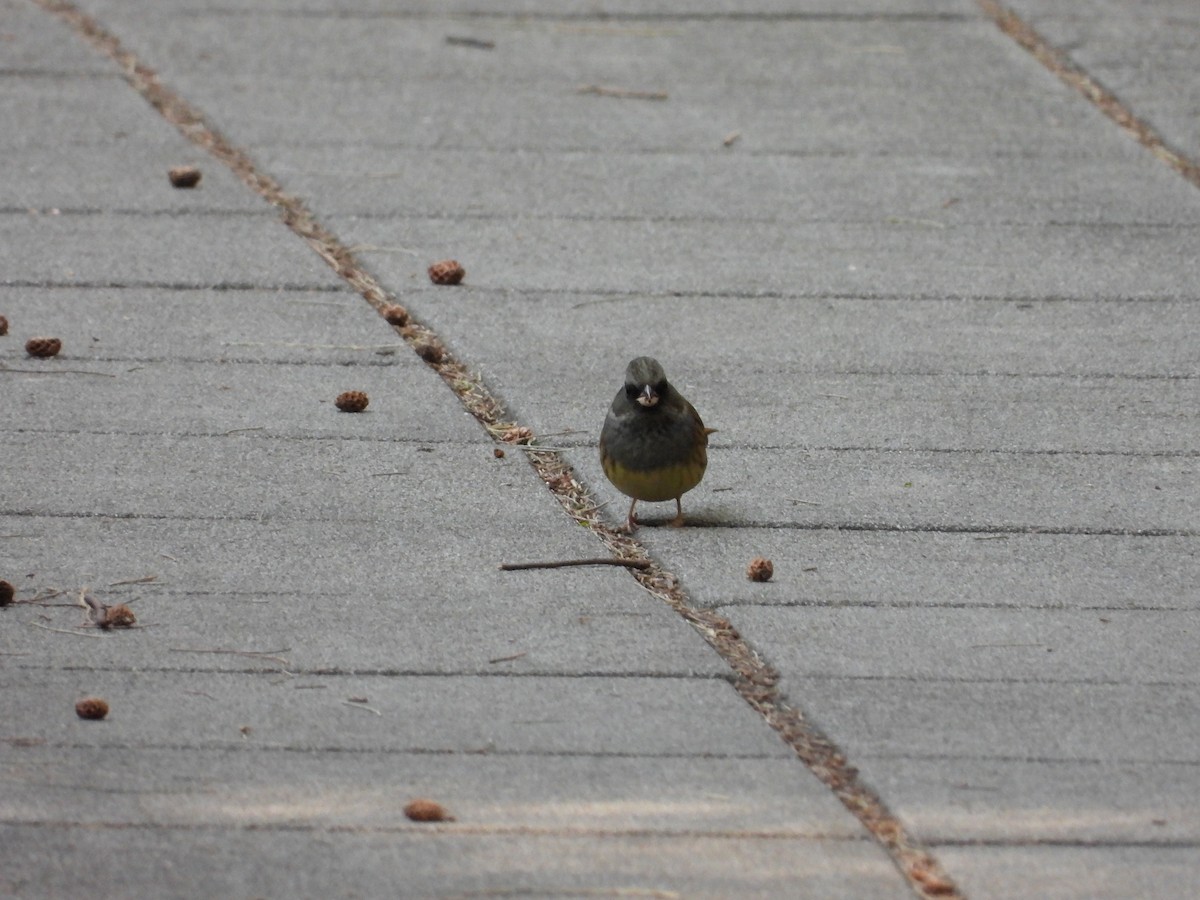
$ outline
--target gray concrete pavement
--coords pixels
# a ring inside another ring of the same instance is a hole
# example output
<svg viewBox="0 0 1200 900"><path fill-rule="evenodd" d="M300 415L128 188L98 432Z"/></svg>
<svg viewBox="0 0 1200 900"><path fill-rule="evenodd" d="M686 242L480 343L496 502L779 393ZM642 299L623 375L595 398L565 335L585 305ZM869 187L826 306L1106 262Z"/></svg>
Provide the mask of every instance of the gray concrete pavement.
<svg viewBox="0 0 1200 900"><path fill-rule="evenodd" d="M1195 639L1200 630L1199 192L1038 63L967 0L656 4L447 4L86 0L83 8L308 208L544 442L562 451L616 521L625 501L603 480L594 452L599 424L628 357L653 352L717 433L706 482L684 500L694 528L644 528L638 537L698 607L723 615L779 675L786 702L812 720L968 898L1181 897L1200 883L1200 770ZM605 555L604 546L563 512L515 447L498 460L491 437L396 333L232 172L182 136L62 21L28 0L0 0L0 248L0 312L11 321L0 351L0 571L27 601L0 611L0 891L19 896L491 896L882 897L911 895L906 870L737 693L730 667L697 630L617 568L500 573L498 562ZM1013 7L1192 158L1195 79L1177 64L1200 24L1189 5L1020 1ZM142 628L120 633L83 628L75 597L85 585L106 602L132 602ZM414 795L439 798L458 821L417 826L401 810ZM424 267L452 255L469 271L461 289L433 288ZM104 694L114 709L102 724L77 720L71 706L83 694ZM31 361L20 348L33 333L62 337L61 357ZM660 102L577 93L586 84L666 92ZM188 162L205 171L197 191L172 190L165 169ZM331 400L352 387L372 396L366 414L338 414ZM754 555L776 561L772 584L744 579ZM447 34L494 41L492 50L446 43Z"/></svg>

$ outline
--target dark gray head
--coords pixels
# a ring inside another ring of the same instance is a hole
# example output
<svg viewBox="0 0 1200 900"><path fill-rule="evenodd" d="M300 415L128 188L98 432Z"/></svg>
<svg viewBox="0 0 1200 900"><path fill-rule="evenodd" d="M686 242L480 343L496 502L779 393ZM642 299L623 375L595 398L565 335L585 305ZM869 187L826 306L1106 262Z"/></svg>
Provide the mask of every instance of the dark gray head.
<svg viewBox="0 0 1200 900"><path fill-rule="evenodd" d="M645 408L651 408L657 405L660 401L668 398L672 389L666 378L664 370L657 360L643 355L631 361L626 368L624 390L627 398Z"/></svg>

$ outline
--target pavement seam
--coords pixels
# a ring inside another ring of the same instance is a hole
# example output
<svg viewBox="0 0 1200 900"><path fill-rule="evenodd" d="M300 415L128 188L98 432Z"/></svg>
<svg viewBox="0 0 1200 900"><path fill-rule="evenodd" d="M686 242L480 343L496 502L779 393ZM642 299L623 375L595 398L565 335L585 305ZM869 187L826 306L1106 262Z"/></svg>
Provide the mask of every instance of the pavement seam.
<svg viewBox="0 0 1200 900"><path fill-rule="evenodd" d="M0 819L2 826L53 829L90 829L119 830L168 829L174 831L263 831L331 834L381 834L444 833L462 835L559 837L564 839L602 837L676 840L681 839L740 840L747 839L791 841L834 841L854 844L868 838L835 833L761 829L721 830L632 828L628 829L518 825L508 826L485 826L460 823L420 823L389 825L328 825L290 821L246 823L248 824L97 821ZM605 891L598 896L614 896ZM521 891L517 896L533 896ZM500 896L489 892L486 896Z"/></svg>
<svg viewBox="0 0 1200 900"><path fill-rule="evenodd" d="M713 611L694 606L672 573L664 570L641 543L605 524L591 493L557 451L535 449L533 431L510 420L506 410L478 376L453 357L435 332L411 320L397 329L414 351L437 372L495 441L525 445L527 459L569 516L592 531L618 558L647 560L651 567L630 572L642 587L669 606L696 630L732 669L733 687L872 835L917 897L961 899L963 895L931 852L911 833L864 781L835 744L798 709L789 704L779 688L780 673L764 661L728 620ZM248 186L280 211L283 222L380 313L396 301L339 239L318 222L300 199L286 193L277 181L258 170L251 157L214 129L201 111L166 86L151 69L96 20L66 0L30 0L64 22L86 42L119 65L128 84L186 137L230 168Z"/></svg>
<svg viewBox="0 0 1200 900"><path fill-rule="evenodd" d="M1156 129L1138 116L1115 95L1062 50L1052 44L1017 13L995 0L976 0L982 11L1006 34L1032 55L1035 59L1067 85L1077 91L1120 127L1194 186L1200 188L1200 165L1171 147Z"/></svg>

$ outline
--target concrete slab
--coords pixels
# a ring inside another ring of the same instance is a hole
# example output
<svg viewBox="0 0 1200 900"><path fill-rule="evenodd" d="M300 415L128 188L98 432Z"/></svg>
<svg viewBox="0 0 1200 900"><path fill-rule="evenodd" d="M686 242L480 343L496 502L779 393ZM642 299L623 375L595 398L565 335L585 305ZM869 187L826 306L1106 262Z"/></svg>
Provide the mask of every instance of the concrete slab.
<svg viewBox="0 0 1200 900"><path fill-rule="evenodd" d="M973 224L1101 223L1134 225L1174 216L1181 225L1200 222L1200 207L1178 202L1178 176L1149 157L1139 166L1126 159L1072 159L995 156L980 158L801 156L779 153L525 151L363 146L260 146L254 151L257 162L294 192L328 214L386 217L389 221L432 218L509 220L517 209L524 218L654 220L698 219L792 224L835 221L923 225L934 230ZM1107 188L1133 168L1139 170L1146 183L1134 196Z"/></svg>
<svg viewBox="0 0 1200 900"><path fill-rule="evenodd" d="M27 431L61 431L67 422L71 434L245 435L261 438L325 438L350 441L491 442L482 428L470 414L443 415L447 398L428 383L435 376L397 339L394 355L374 355L388 350L383 321L380 345L341 353L360 357L361 363L255 363L224 361L177 363L161 359L100 361L70 352L53 366L22 359L6 360L5 394L0 410ZM371 403L362 414L344 414L333 403L343 390L363 390ZM85 409L78 410L81 393L88 401ZM105 347L107 354L126 348Z"/></svg>
<svg viewBox="0 0 1200 900"><path fill-rule="evenodd" d="M973 896L1049 896L1110 877L1127 895L1177 897L1195 868L1196 677L1184 648L1195 625L1195 321L1197 196L964 1L904 3L613 6L604 20L580 4L402 8L306 0L301 6L90 1L87 8L284 180L509 399L524 423L563 436L586 479L607 491L594 459L593 435L628 357L655 352L720 433L709 479L688 505L703 528L644 530L646 544L707 601L729 612L781 673L785 690ZM118 329L51 365L111 367L119 377L76 395L21 373L18 423L40 401L59 414L49 427L3 432L4 549L17 548L21 588L98 585L145 611L144 630L80 638L70 606L12 607L0 665L0 708L25 818L3 825L24 891L127 895L148 884L168 895L395 893L671 891L689 896L882 896L898 890L900 877L825 796L803 815L813 784L778 739L736 696L696 636L613 571L499 574L500 558L596 553L594 540L563 517L516 455L494 460L428 372L372 349L381 326L361 304L325 338L319 318L238 298L187 311L189 291L167 299L179 321L149 323L143 293L86 309L88 318L124 310L165 344L140 356ZM83 44L5 82L0 108L25 124L3 138L25 164L21 203L42 211L71 196L103 214L0 217L10 284L295 286L320 303L344 289L298 241L263 215L138 187L179 139L116 75L94 75ZM293 402L342 362L346 373L395 377L422 400L335 425ZM412 777L466 811L458 824L417 831L394 810ZM101 420L124 388L187 430L156 435L123 413ZM467 288L434 291L423 267L447 255L467 264ZM80 690L110 693L110 721L80 723L70 707ZM23 329L46 300L64 324L81 297L39 291L18 310ZM765 547L779 559L777 584L740 582L747 559ZM588 82L668 92L665 102L577 94ZM266 422L205 396L230 376L242 405L260 397ZM21 53L54 49L66 30L47 15ZM63 145L45 159L90 179L30 168L29 147ZM149 771L142 793L119 784L120 766ZM490 51L445 42L463 32L497 42ZM655 778L644 816L624 805ZM273 654L179 653L170 648L278 651ZM486 783L500 780L510 793L481 805ZM15 339L4 362L26 368ZM151 573L164 584L114 584ZM620 784L616 813L601 796Z"/></svg>
<svg viewBox="0 0 1200 900"><path fill-rule="evenodd" d="M985 608L1094 610L1107 619L1106 610L1196 610L1200 604L1195 588L1200 581L1200 539L1193 537L1138 537L1126 535L992 534L899 531L873 532L816 529L799 532L768 527L755 529L653 529L642 536L670 561L694 602L730 613L729 607ZM771 583L749 582L744 568L756 555L772 559L775 573Z"/></svg>
<svg viewBox="0 0 1200 900"><path fill-rule="evenodd" d="M894 758L872 766L873 786L903 811L904 820L933 845L968 843L1035 846L1039 844L1108 847L1124 843L1163 846L1200 841L1200 784L1195 765L1182 761L1155 761L1135 758L1078 760L978 758L935 756L928 758Z"/></svg>
<svg viewBox="0 0 1200 900"><path fill-rule="evenodd" d="M258 216L154 216L95 214L72 215L0 215L0 239L9 254L3 281L11 285L38 284L56 285L135 286L141 285L210 287L229 286L279 288L344 286L330 268L279 221Z"/></svg>
<svg viewBox="0 0 1200 900"><path fill-rule="evenodd" d="M2 815L7 824L31 825L56 821L62 808L72 806L79 826L156 825L166 828L290 828L395 832L415 829L402 810L413 797L437 798L464 828L476 833L533 832L633 834L654 831L730 837L734 832L767 840L866 841L865 835L821 783L791 760L774 757L559 755L355 752L341 766L314 754L244 748L190 751L188 757L189 776L181 779L173 751L137 750L138 778L132 784L127 767L96 767L73 747L8 746L2 766L7 786Z"/></svg>
<svg viewBox="0 0 1200 900"><path fill-rule="evenodd" d="M725 681L711 678L463 676L347 675L328 691L297 689L302 682L283 671L219 672L123 669L117 659L103 669L56 667L0 670L0 703L7 736L86 746L95 754L129 748L175 750L235 748L245 746L323 753L370 750L407 753L490 752L557 755L563 754L794 757L792 752ZM104 722L84 721L75 715L74 702L83 696L102 696L112 708Z"/></svg>
<svg viewBox="0 0 1200 900"><path fill-rule="evenodd" d="M0 0L0 15L3 19L3 29L0 33L5 52L2 67L8 76L19 74L22 78L37 77L52 71L60 74L113 75L112 65L97 55L81 53L78 39L63 28L47 27L46 13L24 0ZM9 86L15 78L5 78L5 87Z"/></svg>
<svg viewBox="0 0 1200 900"><path fill-rule="evenodd" d="M129 87L111 63L94 74L74 75L51 72L20 74L6 78L0 92L0 114L6 122L19 123L21 127L8 127L0 137L0 148L28 151L47 146L46 135L56 135L62 143L98 148L91 167L74 174L82 180L95 180L101 168L127 148L139 148L177 142L182 153L186 144L175 129L158 115ZM86 60L92 66L93 52L78 42L78 48L64 58ZM5 196L30 196L28 186L13 185ZM152 173L149 178L156 183L166 173ZM33 44L32 53L42 52L43 44ZM62 36L78 41L67 31ZM33 205L39 208L45 205L39 200Z"/></svg>
<svg viewBox="0 0 1200 900"><path fill-rule="evenodd" d="M1133 896L1162 897L1185 896L1195 890L1194 846L1036 847L948 847L938 851L960 876L961 884L970 897L982 900L1016 900L1034 895L1052 900L1119 900Z"/></svg>
<svg viewBox="0 0 1200 900"><path fill-rule="evenodd" d="M874 767L886 767L888 758L939 758L1112 761L1132 760L1197 764L1196 737L1200 728L1195 687L1189 683L1168 682L1136 684L1114 682L1099 674L1090 680L1055 683L997 678L988 680L801 677L784 676L785 691L819 723L834 730L849 757L858 760L868 783L875 783ZM769 652L774 648L770 636L760 635L757 643Z"/></svg>
<svg viewBox="0 0 1200 900"><path fill-rule="evenodd" d="M6 555L4 577L18 586L20 600L46 599L6 609L0 647L20 664L106 667L115 663L147 669L304 671L329 673L620 674L727 677L730 669L662 603L646 595L624 572L612 568L568 569L549 572L499 572L499 562L602 555L588 534L531 520L493 543L481 540L472 559L463 558L463 522L448 523L446 528L407 529L392 522L279 522L14 517L0 519ZM131 603L144 630L103 634L85 627L76 638L44 630L44 626L76 632L85 618L76 598L84 586L101 603ZM284 649L285 663L244 653Z"/></svg>
<svg viewBox="0 0 1200 900"><path fill-rule="evenodd" d="M47 215L54 209L69 214L103 211L117 213L141 212L158 214L235 213L275 217L278 213L244 187L228 167L216 163L211 157L177 134L152 141L144 137L114 136L106 144L62 143L49 146L21 145L4 149L10 165L23 176L3 200L8 212L34 208ZM177 189L168 182L169 169L183 165L197 166L203 174L199 185L191 189ZM104 178L89 177L88 172L97 170L99 155L104 154Z"/></svg>
<svg viewBox="0 0 1200 900"><path fill-rule="evenodd" d="M397 225L378 219L330 217L331 228L346 242L363 248L362 257L388 284L403 286L424 276L420 260L453 257L464 263L473 285L492 289L531 292L603 292L634 294L715 292L736 295L802 290L819 294L904 294L1025 298L1030 294L1078 299L1099 295L1138 298L1187 296L1200 273L1200 264L1189 254L1197 239L1192 230L1144 226L1116 229L1078 225L1046 226L963 226L951 229L910 222L883 224L834 223L781 225L753 222L526 220L516 222L427 220L405 225L403 244L413 255L367 249L395 247ZM997 257L996 245L1006 246L1006 255ZM1035 261L1014 268L1012 260Z"/></svg>
<svg viewBox="0 0 1200 900"><path fill-rule="evenodd" d="M1010 5L1052 43L1066 51L1072 60L1118 96L1139 117L1149 122L1173 148L1194 159L1200 154L1200 130L1195 123L1200 104L1200 91L1190 77L1200 32L1200 11L1186 0L1158 0L1133 6L1116 2L1103 2L1085 7L1061 0L1018 0Z"/></svg>
<svg viewBox="0 0 1200 900"><path fill-rule="evenodd" d="M656 19L691 18L729 18L733 20L761 17L788 18L849 18L928 17L936 19L959 16L970 12L970 6L962 0L849 0L834 0L764 0L748 12L734 0L688 0L684 2L616 0L604 8L614 16ZM397 3L389 0L229 0L168 0L162 6L183 15L301 15L317 17L364 17L369 19L424 18L431 13L420 4ZM475 0L450 0L438 6L438 14L482 19L519 17L555 19L590 19L596 17L595 7L586 0L569 0L559 3L548 3L543 0L502 0L483 9ZM120 9L120 0L93 0L87 5L102 9Z"/></svg>
<svg viewBox="0 0 1200 900"><path fill-rule="evenodd" d="M370 523L435 514L447 538L458 530L461 540L481 522L516 521L515 516L525 515L529 524L558 507L530 474L513 475L515 466L498 473L490 450L474 447L369 441L263 439L248 431L226 436L141 434L137 435L93 434L85 441L62 442L38 433L8 432L0 440L8 465L23 472L23 489L4 512L56 516L130 516L177 519L336 521ZM450 479L457 489L448 492L442 479Z"/></svg>
<svg viewBox="0 0 1200 900"><path fill-rule="evenodd" d="M14 368L23 355L21 335L58 334L65 340L61 357L80 356L92 364L125 362L182 364L192 362L225 364L266 363L399 367L396 375L426 369L408 357L397 334L357 295L340 282L293 289L120 287L96 288L0 287L0 302L10 323L10 335L0 341L6 362ZM426 373L429 385L440 381L431 373Z"/></svg>
<svg viewBox="0 0 1200 900"><path fill-rule="evenodd" d="M315 47L314 19L301 15L231 15L198 21L150 17L131 5L96 2L85 5L122 34L133 48L162 46L162 72L177 89L214 115L219 126L249 145L326 141L447 148L580 149L723 152L725 136L738 130L741 151L894 155L950 155L1114 153L1134 158L1136 149L1114 138L1111 148L1077 140L1080 127L1108 142L1102 122L1086 102L1058 89L1057 82L964 1L912 23L896 17L872 21L879 9L845 19L827 4L813 16L698 15L692 22L673 17L574 29L555 7L548 18L515 16L487 36L498 44L491 53L446 45L445 37L468 27L464 20L442 14L385 16L318 15L325 40ZM236 70L224 63L226 48L245 44L253 32L275 35L314 66L305 88L307 116L293 114L295 72L289 54L261 54L257 45L240 52ZM613 82L620 87L668 93L667 102L622 101L576 93L581 85ZM361 67L361 48L378 46L378 66ZM763 60L764 45L783 50ZM950 67L958 77L951 83L941 76ZM996 71L1005 71L1006 84L996 83ZM247 54L260 61L247 70Z"/></svg>
<svg viewBox="0 0 1200 900"><path fill-rule="evenodd" d="M599 892L669 896L770 898L799 891L818 900L839 900L847 887L871 897L904 898L911 895L879 850L858 842L810 842L802 839L764 841L667 835L607 836L458 834L443 827L412 829L396 834L297 831L133 829L139 852L129 852L132 831L4 826L2 835L19 867L4 874L10 884L51 894L68 893L83 880L95 886L92 897L119 899L134 885L154 884L157 897L184 899L198 894L259 896L277 891L293 896L347 897L389 895L397 891L416 897L476 896L495 892L571 897Z"/></svg>
<svg viewBox="0 0 1200 900"><path fill-rule="evenodd" d="M745 635L769 635L771 658L794 678L821 677L923 679L1009 679L1047 683L1101 680L1120 684L1200 683L1190 651L1172 647L1172 636L1200 636L1200 609L1159 611L987 609L783 609L766 607L725 610L734 624Z"/></svg>
<svg viewBox="0 0 1200 900"><path fill-rule="evenodd" d="M710 447L706 486L688 495L689 520L695 527L881 530L964 531L982 534L1024 532L1196 535L1193 511L1200 502L1194 458L1167 456L1012 453L998 452L896 452L849 449L798 451ZM604 480L597 455L590 449L566 454L603 501L611 502L617 522L622 496ZM673 517L673 508L648 506L642 511L648 520ZM653 546L652 531L646 539Z"/></svg>

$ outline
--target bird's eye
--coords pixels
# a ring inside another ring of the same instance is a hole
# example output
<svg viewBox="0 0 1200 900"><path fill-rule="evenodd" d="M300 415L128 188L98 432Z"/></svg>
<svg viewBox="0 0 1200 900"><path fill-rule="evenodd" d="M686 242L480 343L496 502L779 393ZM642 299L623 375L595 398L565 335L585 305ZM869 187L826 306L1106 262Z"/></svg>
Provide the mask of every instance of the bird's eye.
<svg viewBox="0 0 1200 900"><path fill-rule="evenodd" d="M664 379L653 386L654 392L661 397L665 397L669 388L667 381Z"/></svg>
<svg viewBox="0 0 1200 900"><path fill-rule="evenodd" d="M639 396L641 392L638 386L634 385L627 385L625 387L625 392L628 399L634 400Z"/></svg>

